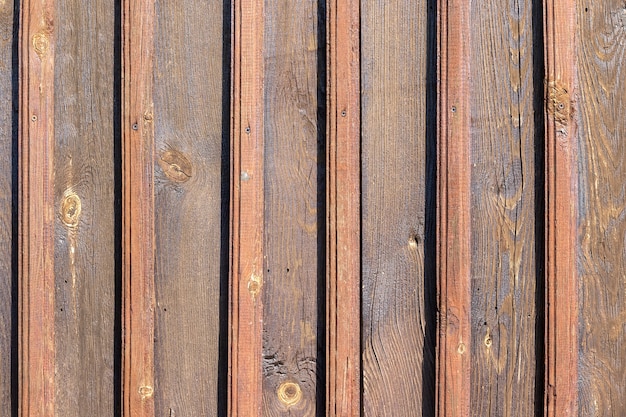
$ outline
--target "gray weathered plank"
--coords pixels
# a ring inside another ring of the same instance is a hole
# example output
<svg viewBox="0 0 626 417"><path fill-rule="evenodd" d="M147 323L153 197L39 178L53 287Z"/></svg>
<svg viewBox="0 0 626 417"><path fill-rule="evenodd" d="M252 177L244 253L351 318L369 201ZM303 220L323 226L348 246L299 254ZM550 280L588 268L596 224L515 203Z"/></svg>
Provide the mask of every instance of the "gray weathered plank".
<svg viewBox="0 0 626 417"><path fill-rule="evenodd" d="M626 4L621 0L605 0L593 2L580 0L577 3L578 40L578 93L574 116L578 118L579 180L578 244L579 302L579 379L578 410L580 416L626 415L626 334L623 327L626 322L626 247L624 237L626 233L626 166L626 119L623 114L626 103Z"/></svg>
<svg viewBox="0 0 626 417"><path fill-rule="evenodd" d="M155 414L159 416L218 415L218 397L225 394L225 387L218 387L219 331L220 315L220 284L227 271L222 270L222 254L229 249L224 240L222 218L224 203L222 189L222 156L224 141L228 141L228 126L223 126L224 99L223 80L224 3L219 1L184 0L175 2L156 1L154 92L155 171L154 177L156 254L155 277L156 304L155 325Z"/></svg>
<svg viewBox="0 0 626 417"><path fill-rule="evenodd" d="M434 369L432 365L434 342L425 346L425 337L434 327L434 317L425 310L434 307L434 270L425 267L424 252L430 250L434 212L434 182L428 183L426 144L431 138L427 133L427 69L432 72L434 67L427 58L428 42L433 40L435 27L431 24L434 10L428 10L428 1L407 1L389 2L361 1L362 157L362 267L363 407L365 416L399 415L412 416L434 416ZM434 113L429 112L431 127L435 124ZM430 158L435 158L431 143ZM427 201L432 209L427 212Z"/></svg>
<svg viewBox="0 0 626 417"><path fill-rule="evenodd" d="M507 2L493 1L474 3L472 10L472 55L471 70L472 92L472 258L472 347L471 414L477 416L516 415L533 415L535 408L535 327L536 319L535 296L536 285L535 250L535 129L533 107L533 9L531 0L512 0Z"/></svg>
<svg viewBox="0 0 626 417"><path fill-rule="evenodd" d="M324 160L318 158L321 146L318 141L318 131L326 129L324 125L318 125L318 111L323 111L323 103L318 103L318 75L318 50L326 47L318 43L318 2L310 0L288 1L268 1L265 6L265 176L265 251L263 359L263 414L269 416L286 415L315 416L317 408L318 374L321 364L318 355L319 314L318 307L318 284L325 260L318 251L320 235L324 237L324 230L319 225L320 214L325 196L317 181L324 169Z"/></svg>
<svg viewBox="0 0 626 417"><path fill-rule="evenodd" d="M115 341L114 337L116 268L115 218L114 93L114 1L100 0L83 4L65 0L57 0L55 92L55 167L54 172L55 218L55 299L56 393L55 416L114 415L117 395L114 388Z"/></svg>

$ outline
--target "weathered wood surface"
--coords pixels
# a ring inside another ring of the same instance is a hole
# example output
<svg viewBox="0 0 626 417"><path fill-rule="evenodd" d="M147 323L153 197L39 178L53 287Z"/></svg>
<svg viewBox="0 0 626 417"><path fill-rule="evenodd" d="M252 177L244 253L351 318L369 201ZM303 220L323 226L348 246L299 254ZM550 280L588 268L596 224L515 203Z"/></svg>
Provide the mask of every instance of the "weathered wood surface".
<svg viewBox="0 0 626 417"><path fill-rule="evenodd" d="M263 345L263 307L265 287L264 227L265 223L264 158L265 119L264 108L264 4L263 0L236 0L232 2L233 30L233 41L231 115L231 154L230 249L230 291L229 376L228 386L229 396L228 417L262 416L263 381L262 365Z"/></svg>
<svg viewBox="0 0 626 417"><path fill-rule="evenodd" d="M433 225L435 214L434 151L434 114L432 110L436 104L433 92L434 55L428 58L427 51L434 53L434 11L432 2L420 1L376 2L361 1L362 168L362 293L363 407L365 416L401 415L412 416L434 416L434 325L435 290ZM427 87L427 76L432 85ZM424 260L426 252L430 260Z"/></svg>
<svg viewBox="0 0 626 417"><path fill-rule="evenodd" d="M18 243L14 237L17 215L14 211L15 188L17 184L15 177L17 157L14 147L15 136L17 132L16 120L17 116L14 100L14 83L17 64L14 59L16 40L14 36L16 27L13 2L8 1L0 3L0 415L11 416L13 406L12 395L18 387L13 386L14 371L13 364L17 350L15 339L17 328L15 312L17 311L16 286L14 279L14 267L13 260L14 246Z"/></svg>
<svg viewBox="0 0 626 417"><path fill-rule="evenodd" d="M361 415L361 317L353 312L360 312L361 285L360 240L360 182L361 176L360 143L360 8L359 0L341 1L331 0L327 6L328 38L327 57L327 140L326 145L327 171L327 251L326 260L327 270L326 297L327 301L326 410L326 417L356 417Z"/></svg>
<svg viewBox="0 0 626 417"><path fill-rule="evenodd" d="M19 414L23 417L53 417L55 405L55 364L54 327L55 305L54 246L54 225L56 217L53 180L54 138L54 62L56 41L54 37L55 9L53 0L40 1L26 1L21 4L19 46L20 44L19 141L18 147L20 184L19 193L19 330ZM72 209L72 213L66 220L71 223L80 212Z"/></svg>
<svg viewBox="0 0 626 417"><path fill-rule="evenodd" d="M471 111L471 48L467 38L470 32L471 2L466 0L452 0L438 4L438 36L439 44L438 79L440 83L438 91L438 212L437 223L438 253L437 259L439 308L439 335L437 367L437 408L439 417L466 416L470 414L471 394L469 390L472 354L470 316L471 302L471 242L472 234L470 218L471 201L470 197L471 173L470 163L471 149L470 129Z"/></svg>
<svg viewBox="0 0 626 417"><path fill-rule="evenodd" d="M319 335L323 330L324 312L319 309L318 300L325 294L318 290L324 269L325 260L319 249L325 233L320 221L326 197L319 184L325 169L319 133L325 129L320 112L324 112L324 97L318 93L319 79L318 55L326 46L318 42L319 22L324 16L317 1L300 0L291 2L269 1L265 3L264 59L264 74L265 176L264 282L262 294L264 308L263 335L263 416L290 415L295 416L314 416L323 411L322 397L317 394L324 389L324 381L319 379L324 372L322 356L318 354L323 345Z"/></svg>
<svg viewBox="0 0 626 417"><path fill-rule="evenodd" d="M123 416L155 417L154 349L156 304L155 299L155 222L154 189L156 159L154 137L154 114L153 101L155 5L154 0L124 0L123 6L122 36L123 40L122 61L123 80L122 91L122 115L121 119L123 170L122 256L123 270L123 388ZM180 161L172 172L185 175Z"/></svg>
<svg viewBox="0 0 626 417"><path fill-rule="evenodd" d="M578 147L577 141L577 123L574 119L574 104L576 100L576 44L575 40L576 10L574 0L561 1L546 0L544 4L545 62L545 145L546 259L546 263L545 391L545 415L549 417L560 417L573 416L576 412L577 390L577 361L579 340L577 334L578 308L576 258L577 219L576 214L579 200L575 186Z"/></svg>
<svg viewBox="0 0 626 417"><path fill-rule="evenodd" d="M220 315L220 290L226 290L227 285L221 285L222 277L227 278L228 271L223 258L228 256L227 223L228 194L222 192L222 161L224 145L228 146L229 136L227 116L229 103L223 104L223 52L225 48L223 28L224 9L229 17L231 12L219 1L181 1L156 1L154 80L154 157L156 161L154 176L155 212L155 293L156 297L155 338L155 415L160 416L201 416L224 415L225 410L218 411L218 397L225 397L225 386L218 386L219 336L220 320L228 320Z"/></svg>
<svg viewBox="0 0 626 417"><path fill-rule="evenodd" d="M577 254L579 309L579 348L578 416L593 416L626 415L626 334L623 327L626 322L626 251L624 237L626 233L625 204L626 119L624 111L626 107L626 4L620 0L603 0L598 2L576 1L576 5L578 78L578 91L574 114L579 124L578 188L581 196L578 213Z"/></svg>
<svg viewBox="0 0 626 417"><path fill-rule="evenodd" d="M535 415L535 358L537 351L535 340L536 321L535 294L536 289L535 208L535 138L536 132L534 116L535 94L543 94L542 84L535 92L535 70L540 72L539 79L543 78L542 68L534 68L533 43L541 33L533 30L533 3L527 0L505 1L483 1L472 5L471 54L471 147L472 179L471 187L472 239L471 267L472 271L471 416Z"/></svg>
<svg viewBox="0 0 626 417"><path fill-rule="evenodd" d="M114 378L120 375L113 369L120 364L116 357L120 354L114 332L116 316L116 237L115 168L114 120L116 116L114 106L114 72L115 4L110 0L101 0L85 3L56 0L57 25L55 30L54 173L54 250L56 379L54 412L56 416L113 416L119 403Z"/></svg>

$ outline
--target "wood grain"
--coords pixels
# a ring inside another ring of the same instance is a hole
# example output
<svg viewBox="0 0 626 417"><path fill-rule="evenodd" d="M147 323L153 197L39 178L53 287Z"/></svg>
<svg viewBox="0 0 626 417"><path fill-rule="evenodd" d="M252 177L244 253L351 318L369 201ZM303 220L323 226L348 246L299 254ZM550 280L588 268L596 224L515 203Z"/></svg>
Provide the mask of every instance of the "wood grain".
<svg viewBox="0 0 626 417"><path fill-rule="evenodd" d="M626 123L623 110L626 104L626 5L623 1L606 0L596 2L576 1L578 81L578 94L573 113L579 123L578 137L580 153L578 161L579 172L578 181L579 198L576 264L579 280L576 289L579 298L578 341L577 351L579 355L578 409L572 410L582 416L626 415L626 335L623 328L626 322L625 245L626 221L624 217L626 204L625 191Z"/></svg>
<svg viewBox="0 0 626 417"><path fill-rule="evenodd" d="M123 5L123 81L122 138L123 160L123 238L122 245L123 279L123 415L137 417L151 417L155 416L154 389L155 282L155 239L154 182L155 160L153 94L153 76L155 5L153 0L124 0Z"/></svg>
<svg viewBox="0 0 626 417"><path fill-rule="evenodd" d="M56 386L55 416L115 415L116 395L114 388L114 357L117 353L114 341L116 266L114 171L114 42L114 1L100 0L83 4L64 0L56 0L56 13L64 23L56 27L55 88L54 114L55 128L54 173L54 209L55 241L54 246L56 379L61 382Z"/></svg>
<svg viewBox="0 0 626 417"><path fill-rule="evenodd" d="M471 101L472 133L471 144L472 180L471 184L472 236L472 343L471 416L529 416L535 413L535 397L536 312L535 301L536 282L535 239L535 145L534 96L543 92L534 92L533 45L538 31L533 32L533 3L525 0L505 1L483 1L472 6L471 59Z"/></svg>
<svg viewBox="0 0 626 417"><path fill-rule="evenodd" d="M155 212L155 292L156 296L155 339L155 414L166 416L203 416L218 415L218 396L225 387L218 387L219 323L228 317L220 317L220 277L228 272L221 270L221 252L227 250L228 241L221 241L221 207L229 202L221 201L223 128L222 81L223 3L218 1L156 1L154 83L154 117L156 170L154 174ZM226 142L230 136L226 126Z"/></svg>
<svg viewBox="0 0 626 417"><path fill-rule="evenodd" d="M17 184L14 180L14 174L17 168L13 158L17 156L14 151L16 111L14 101L13 73L18 68L13 56L16 28L13 2L2 2L0 6L0 415L11 416L13 408L12 395L18 387L12 386L14 375L12 361L17 350L14 341L14 336L17 329L13 313L17 310L15 294L17 290L14 280L13 251L18 239L14 238L17 215L14 211L14 197Z"/></svg>
<svg viewBox="0 0 626 417"><path fill-rule="evenodd" d="M470 32L470 2L466 0L451 0L439 3L439 77L440 81L438 115L438 241L439 323L437 407L439 417L467 416L470 412L470 363L472 355L471 346L470 319L471 297L470 289L471 257L470 247L471 237L470 210L470 120L471 116L469 79L470 75L470 48L466 38Z"/></svg>
<svg viewBox="0 0 626 417"><path fill-rule="evenodd" d="M318 132L326 126L318 124L324 103L318 103L318 53L325 45L318 43L318 2L310 0L291 1L265 1L264 57L265 195L264 263L263 316L263 416L317 416L323 409L323 403L318 405L318 394L322 388L323 363L318 357L319 335L323 330L318 309L318 299L325 294L318 292L318 280L323 279L324 257L317 251L325 230L318 223L323 214L324 196L317 183L324 171L323 159L318 161L320 146Z"/></svg>
<svg viewBox="0 0 626 417"><path fill-rule="evenodd" d="M20 174L19 221L19 284L20 288L19 313L19 398L19 414L23 417L52 417L54 413L55 398L54 291L54 224L55 214L53 186L54 130L54 61L55 54L54 1L26 1L22 3L20 25L20 81L19 170Z"/></svg>
<svg viewBox="0 0 626 417"><path fill-rule="evenodd" d="M545 0L544 5L545 61L546 73L545 102L546 116L545 152L546 162L546 313L545 415L549 417L573 416L576 412L577 392L577 355L578 337L577 333L578 309L576 258L576 213L578 202L576 184L577 124L573 116L573 107L576 100L575 76L576 72L575 39L576 10L574 1Z"/></svg>
<svg viewBox="0 0 626 417"><path fill-rule="evenodd" d="M362 199L362 322L363 416L434 416L433 345L424 344L434 320L435 300L427 300L428 295L434 299L435 277L432 269L426 270L424 255L434 243L431 227L434 222L434 184L432 180L435 153L429 131L434 132L434 113L427 109L427 95L431 106L435 104L426 82L434 65L430 66L427 54L435 52L429 48L428 30L434 31L434 12L426 1L408 1L386 2L361 1L361 15Z"/></svg>
<svg viewBox="0 0 626 417"><path fill-rule="evenodd" d="M264 150L264 73L263 56L264 34L264 2L260 0L233 0L233 58L231 126L231 213L230 316L231 330L229 340L230 349L229 364L229 417L261 416L262 400L262 349L264 282Z"/></svg>
<svg viewBox="0 0 626 417"><path fill-rule="evenodd" d="M361 335L360 304L361 273L360 268L360 110L360 5L358 0L342 1L332 0L328 6L328 113L327 174L328 178L327 207L328 218L327 238L327 382L326 415L335 417L356 417L361 415Z"/></svg>

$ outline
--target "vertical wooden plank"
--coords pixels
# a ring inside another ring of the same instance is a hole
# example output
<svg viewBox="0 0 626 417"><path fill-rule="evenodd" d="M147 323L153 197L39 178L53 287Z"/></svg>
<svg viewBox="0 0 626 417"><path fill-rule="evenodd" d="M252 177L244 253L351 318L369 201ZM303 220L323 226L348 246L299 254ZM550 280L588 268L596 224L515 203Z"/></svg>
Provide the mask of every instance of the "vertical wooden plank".
<svg viewBox="0 0 626 417"><path fill-rule="evenodd" d="M469 86L470 66L468 38L470 34L470 2L466 0L439 1L439 92L438 121L439 127L438 140L438 241L439 307L440 319L437 401L438 415L444 417L454 417L470 415L470 360L471 356L470 311L471 296L470 287L470 245L471 235L470 212L470 91Z"/></svg>
<svg viewBox="0 0 626 417"><path fill-rule="evenodd" d="M122 120L123 180L123 315L123 412L125 416L150 417L155 416L154 401L154 342L155 302L154 275L155 258L154 209L154 164L155 158L153 116L153 62L155 5L153 0L125 0L123 4L123 103Z"/></svg>
<svg viewBox="0 0 626 417"><path fill-rule="evenodd" d="M578 326L579 337L571 339L580 345L572 345L574 354L579 353L578 376L578 407L572 406L571 415L588 416L626 415L626 335L624 331L626 320L626 288L624 278L626 274L626 255L624 237L626 232L625 205L626 118L624 112L626 104L626 5L622 0L580 1L569 2L572 9L576 6L577 33L576 37L578 93L574 105L574 116L579 124L577 149L581 150L577 161L579 198L570 200L579 202L577 224L577 259L578 285L573 287L579 296L578 321L571 324ZM570 127L569 140L576 138ZM571 43L574 36L569 32L568 37ZM559 289L558 300L563 299ZM560 393L557 386L557 402Z"/></svg>
<svg viewBox="0 0 626 417"><path fill-rule="evenodd" d="M156 298L155 323L155 414L159 416L199 416L222 415L218 408L218 396L225 387L218 386L219 322L228 318L220 316L220 276L227 271L221 271L223 251L228 251L228 242L221 241L222 227L221 220L222 202L222 150L223 138L228 141L230 131L223 135L222 58L224 5L221 1L157 1L155 5L158 12L155 18L154 81L154 149L156 162L154 175L155 213L155 294Z"/></svg>
<svg viewBox="0 0 626 417"><path fill-rule="evenodd" d="M14 2L6 1L0 3L0 415L11 416L13 408L12 401L12 394L17 387L12 387L13 373L12 361L14 349L13 343L14 339L15 325L13 317L15 307L13 291L17 291L13 281L14 223L16 215L13 211L14 187L18 186L12 181L16 167L12 159L15 157L13 144L15 139L14 130L16 109L14 109L13 76L14 71L17 67L13 57L15 38Z"/></svg>
<svg viewBox="0 0 626 417"><path fill-rule="evenodd" d="M54 205L53 182L54 125L54 58L55 54L54 1L24 1L21 7L20 32L20 123L19 142L20 168L19 269L20 283L19 320L20 368L19 373L20 407L19 412L21 416L53 417L55 407L54 306Z"/></svg>
<svg viewBox="0 0 626 417"><path fill-rule="evenodd" d="M471 63L471 124L472 174L471 184L472 236L471 268L472 274L472 344L471 414L477 416L502 415L535 415L535 402L544 400L535 398L536 311L535 306L536 276L535 243L535 148L533 43L536 39L533 30L533 4L526 0L484 1L472 5Z"/></svg>
<svg viewBox="0 0 626 417"><path fill-rule="evenodd" d="M339 1L332 0L328 6L328 137L327 164L328 186L327 209L328 214L327 293L327 416L355 417L361 415L361 360L360 305L361 267L360 256L360 81L360 0Z"/></svg>
<svg viewBox="0 0 626 417"><path fill-rule="evenodd" d="M363 0L361 4L361 69L362 225L362 328L363 416L397 415L434 417L433 335L435 300L431 300L435 286L433 245L434 203L434 126L434 85L429 87L426 82L434 82L434 49L431 49L435 34L433 2L406 0L390 2ZM433 257L425 260L425 252Z"/></svg>
<svg viewBox="0 0 626 417"><path fill-rule="evenodd" d="M264 91L263 74L264 0L233 0L233 51L231 160L231 273L230 319L231 323L229 369L229 417L261 416L262 382L261 365L262 349L264 270L263 248L264 238L264 173L263 169L264 147Z"/></svg>
<svg viewBox="0 0 626 417"><path fill-rule="evenodd" d="M573 105L576 93L575 77L576 73L575 38L576 12L574 0L545 0L544 5L544 16L546 83L546 134L546 300L547 304L546 319L546 386L545 397L546 417L573 416L576 412L577 390L577 329L578 315L576 257L576 213L578 202L576 183L577 126L573 116Z"/></svg>
<svg viewBox="0 0 626 417"><path fill-rule="evenodd" d="M114 19L115 8L113 0L101 0L84 3L56 0L56 13L64 21L56 29L55 86L54 213L55 235L54 252L56 377L59 382L56 387L55 416L115 415L114 362L115 282L116 278L114 138Z"/></svg>
<svg viewBox="0 0 626 417"><path fill-rule="evenodd" d="M324 264L323 254L319 253L324 231L318 224L323 215L324 196L318 184L324 169L323 162L318 159L320 151L320 114L323 104L318 103L320 78L318 56L324 45L318 44L318 2L313 0L288 1L265 1L264 64L265 189L264 272L263 302L264 306L263 335L263 416L317 416L324 405L317 398L322 388L323 359L318 357L321 340L323 314L318 309L319 296L318 285L323 276Z"/></svg>

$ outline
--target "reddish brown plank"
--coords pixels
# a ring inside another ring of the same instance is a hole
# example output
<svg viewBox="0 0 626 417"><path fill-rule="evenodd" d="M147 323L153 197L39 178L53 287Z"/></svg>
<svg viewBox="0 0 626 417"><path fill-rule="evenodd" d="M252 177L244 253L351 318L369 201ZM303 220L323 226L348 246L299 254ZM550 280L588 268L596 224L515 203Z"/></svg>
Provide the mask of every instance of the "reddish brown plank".
<svg viewBox="0 0 626 417"><path fill-rule="evenodd" d="M577 127L573 115L573 104L576 87L575 82L575 40L576 8L573 0L545 0L544 5L544 17L546 84L545 100L546 116L545 149L546 163L546 320L545 408L547 417L559 417L572 416L577 413L577 337L578 309L575 261L576 257L576 219L577 195L575 182L576 174Z"/></svg>
<svg viewBox="0 0 626 417"><path fill-rule="evenodd" d="M55 42L54 35L54 1L26 1L22 4L20 28L20 123L19 142L20 168L19 269L20 281L19 320L20 368L19 372L20 416L39 417L54 415L55 371L54 341L54 223L53 166L54 140L54 72Z"/></svg>
<svg viewBox="0 0 626 417"><path fill-rule="evenodd" d="M468 416L470 409L470 306L471 302L470 283L470 154L469 57L469 46L466 38L470 32L470 0L450 0L439 2L439 76L440 80L438 114L439 135L438 146L438 237L439 251L438 255L439 305L440 316L437 401L438 415L442 417Z"/></svg>
<svg viewBox="0 0 626 417"><path fill-rule="evenodd" d="M155 154L154 141L152 85L153 81L154 27L155 12L153 0L125 0L123 4L123 108L122 113L123 183L123 322L123 415L142 417L151 417L155 415L154 402L154 324L155 317L154 266L155 239L154 230L154 199L153 182Z"/></svg>
<svg viewBox="0 0 626 417"><path fill-rule="evenodd" d="M233 69L231 157L231 231L230 314L231 330L229 340L230 347L229 368L229 417L261 416L262 383L261 365L262 349L263 311L262 297L264 271L263 246L264 214L264 185L263 160L264 156L263 83L263 52L264 4L262 0L233 0Z"/></svg>
<svg viewBox="0 0 626 417"><path fill-rule="evenodd" d="M341 1L333 0L328 6L328 140L327 160L328 192L327 209L328 213L327 294L327 416L354 417L360 415L360 351L360 231L360 38L359 34L360 20L360 4L358 0Z"/></svg>

